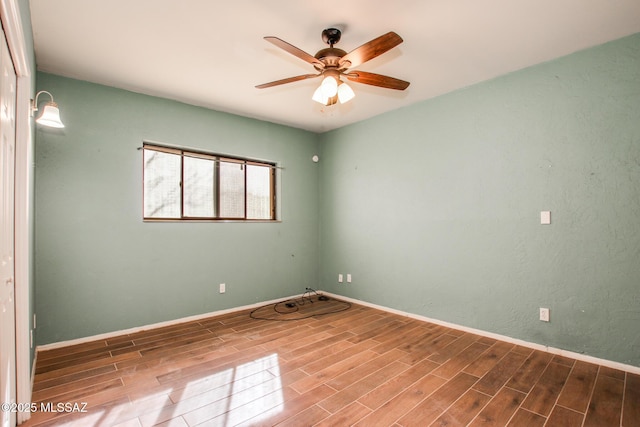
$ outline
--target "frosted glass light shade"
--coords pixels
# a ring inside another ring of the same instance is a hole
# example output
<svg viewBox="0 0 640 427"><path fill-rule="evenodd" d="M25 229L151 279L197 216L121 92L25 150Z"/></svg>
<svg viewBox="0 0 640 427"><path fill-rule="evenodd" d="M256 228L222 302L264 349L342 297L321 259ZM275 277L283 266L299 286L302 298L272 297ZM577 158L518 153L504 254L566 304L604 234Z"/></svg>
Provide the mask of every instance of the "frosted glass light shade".
<svg viewBox="0 0 640 427"><path fill-rule="evenodd" d="M337 90L338 97L341 103L343 104L349 101L355 97L355 94L353 90L344 82L338 86L338 92Z"/></svg>
<svg viewBox="0 0 640 427"><path fill-rule="evenodd" d="M323 90L324 95L328 98L332 97L336 95L338 91L338 83L335 78L331 76L326 76L323 80L321 84L322 92Z"/></svg>
<svg viewBox="0 0 640 427"><path fill-rule="evenodd" d="M322 87L323 86L319 86L315 91L312 97L312 100L322 104L325 105L327 104L329 97L324 95L324 93Z"/></svg>
<svg viewBox="0 0 640 427"><path fill-rule="evenodd" d="M60 118L59 110L57 104L50 102L43 107L42 112L38 118L36 119L36 123L46 126L56 128L63 128L65 127Z"/></svg>

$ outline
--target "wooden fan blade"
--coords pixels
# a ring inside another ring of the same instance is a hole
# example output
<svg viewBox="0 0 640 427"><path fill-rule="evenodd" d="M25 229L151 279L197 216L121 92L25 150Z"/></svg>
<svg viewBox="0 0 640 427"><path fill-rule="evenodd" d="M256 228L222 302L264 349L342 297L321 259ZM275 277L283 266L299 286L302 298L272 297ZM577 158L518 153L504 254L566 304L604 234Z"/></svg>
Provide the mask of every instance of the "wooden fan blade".
<svg viewBox="0 0 640 427"><path fill-rule="evenodd" d="M409 82L391 77L373 73L360 71L356 71L344 74L350 81L386 88L398 90L405 90L410 84Z"/></svg>
<svg viewBox="0 0 640 427"><path fill-rule="evenodd" d="M357 67L363 63L372 59L384 53L403 42L403 40L399 35L394 32L389 32L381 36L366 43L350 52L341 58L338 65L343 68Z"/></svg>
<svg viewBox="0 0 640 427"><path fill-rule="evenodd" d="M276 37L268 36L263 38L276 46L297 57L321 69L324 68L324 64L315 57L292 45Z"/></svg>
<svg viewBox="0 0 640 427"><path fill-rule="evenodd" d="M261 89L271 87L288 83L294 82L311 78L319 77L322 74L304 74L306 75L301 75L284 79L279 80L263 84L255 86L256 88Z"/></svg>

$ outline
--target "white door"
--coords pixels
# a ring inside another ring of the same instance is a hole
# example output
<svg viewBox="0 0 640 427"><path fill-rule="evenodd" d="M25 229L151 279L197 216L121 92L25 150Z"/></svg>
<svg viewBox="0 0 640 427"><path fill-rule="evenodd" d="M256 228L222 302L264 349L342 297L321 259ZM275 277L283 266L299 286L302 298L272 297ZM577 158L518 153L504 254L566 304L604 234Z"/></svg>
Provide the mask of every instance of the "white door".
<svg viewBox="0 0 640 427"><path fill-rule="evenodd" d="M0 51L0 177L1 181L0 186L0 388L0 402L12 404L16 402L16 353L15 320L14 263L14 200L15 138L16 76L3 30L1 32ZM1 427L13 427L16 423L16 413L12 411L0 411Z"/></svg>

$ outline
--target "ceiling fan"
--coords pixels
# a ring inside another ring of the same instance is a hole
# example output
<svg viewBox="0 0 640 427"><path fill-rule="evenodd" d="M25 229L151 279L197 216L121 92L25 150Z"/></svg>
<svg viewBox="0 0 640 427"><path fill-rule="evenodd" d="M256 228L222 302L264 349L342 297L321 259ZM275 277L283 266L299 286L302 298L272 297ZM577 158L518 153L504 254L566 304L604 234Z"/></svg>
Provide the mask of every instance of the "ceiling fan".
<svg viewBox="0 0 640 427"><path fill-rule="evenodd" d="M389 32L366 43L348 53L341 49L333 47L341 40L341 30L334 28L329 28L322 31L322 40L330 46L319 51L313 56L290 44L276 37L269 36L263 38L278 47L312 65L319 72L315 74L306 74L283 79L259 85L255 88L262 89L312 78L323 77L322 83L314 93L312 99L325 105L333 105L339 101L343 103L347 102L355 96L353 90L339 78L343 76L350 81L389 89L404 90L409 86L409 82L383 75L363 71L349 70L386 52L403 42L402 38L394 32Z"/></svg>

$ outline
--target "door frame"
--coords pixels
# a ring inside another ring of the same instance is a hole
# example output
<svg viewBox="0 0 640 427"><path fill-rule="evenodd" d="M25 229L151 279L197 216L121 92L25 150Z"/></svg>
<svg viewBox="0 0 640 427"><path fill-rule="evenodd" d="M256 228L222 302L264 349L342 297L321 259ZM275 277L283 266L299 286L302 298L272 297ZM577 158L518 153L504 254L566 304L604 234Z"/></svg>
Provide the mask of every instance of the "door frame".
<svg viewBox="0 0 640 427"><path fill-rule="evenodd" d="M16 348L16 398L18 403L30 403L32 392L31 346L35 343L31 342L30 296L31 268L32 259L31 224L33 215L31 197L33 193L33 141L30 100L33 93L30 64L27 58L28 51L25 39L18 0L0 0L0 17L9 49L17 76L16 98L16 121L15 204L15 252L15 284ZM17 423L20 424L30 418L30 412L18 412Z"/></svg>

